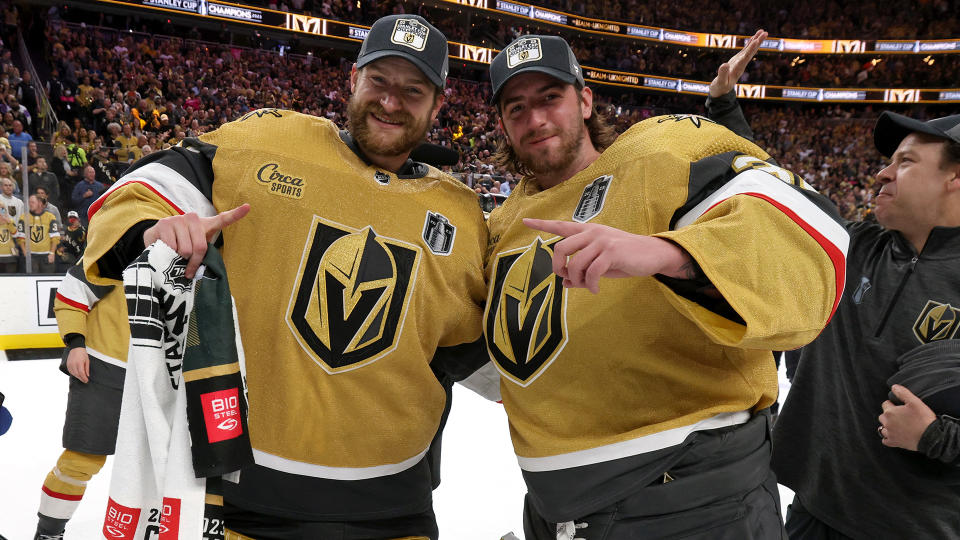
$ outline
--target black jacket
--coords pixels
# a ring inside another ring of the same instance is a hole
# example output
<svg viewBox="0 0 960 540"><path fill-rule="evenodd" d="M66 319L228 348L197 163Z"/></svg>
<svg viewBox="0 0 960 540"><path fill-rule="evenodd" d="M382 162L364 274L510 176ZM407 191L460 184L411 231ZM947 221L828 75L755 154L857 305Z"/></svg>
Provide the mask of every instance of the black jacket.
<svg viewBox="0 0 960 540"><path fill-rule="evenodd" d="M960 463L944 463L921 453L883 446L877 432L882 402L888 398L888 379L897 369L897 357L919 345L939 339L960 339L960 228L934 228L920 255L900 234L870 223L850 223L847 227L851 237L847 260L846 290L831 323L813 343L804 347L789 395L774 430L773 466L780 482L797 492L808 511L831 527L852 538L959 538L960 530ZM928 433L926 437L957 437L956 429ZM922 447L929 452L935 448L928 439Z"/></svg>

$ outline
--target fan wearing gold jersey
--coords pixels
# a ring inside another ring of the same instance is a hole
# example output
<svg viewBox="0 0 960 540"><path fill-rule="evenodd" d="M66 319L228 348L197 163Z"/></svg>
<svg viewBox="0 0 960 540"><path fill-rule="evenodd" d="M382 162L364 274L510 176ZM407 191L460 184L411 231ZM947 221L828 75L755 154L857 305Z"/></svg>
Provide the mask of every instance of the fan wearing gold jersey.
<svg viewBox="0 0 960 540"><path fill-rule="evenodd" d="M255 111L210 133L141 160L92 207L85 270L93 283L118 277L121 269L155 241L160 240L189 260L185 276L193 279L209 242L222 229L222 254L236 305L249 397L249 433L256 465L241 470L238 482L224 481L225 538L436 538L438 534L430 494L439 482L439 439L450 405L451 385L488 361L482 345L483 255L488 235L474 192L436 168L408 159L442 107L449 51L444 35L420 16L400 15L378 19L364 41L352 73L348 131L324 119L272 108Z"/></svg>
<svg viewBox="0 0 960 540"><path fill-rule="evenodd" d="M55 269L55 253L59 240L60 235L57 218L54 214L45 208L45 203L36 195L31 195L28 201L29 211L21 215L18 223L16 236L21 253L25 254L29 248L31 255L31 271L35 273L53 273Z"/></svg>
<svg viewBox="0 0 960 540"><path fill-rule="evenodd" d="M777 376L769 351L795 348L815 339L833 313L842 292L847 236L831 203L794 174L777 166L763 150L708 118L686 114L655 117L636 124L614 140L593 106L593 95L568 44L560 37L530 35L518 39L502 50L490 65L495 103L503 135L500 160L525 176L511 195L489 218L490 243L486 265L489 291L484 317L485 341L501 376L501 391L515 450L528 488L523 523L527 539L583 538L587 540L636 538L761 539L783 538L776 481L770 469L769 406L777 399Z"/></svg>

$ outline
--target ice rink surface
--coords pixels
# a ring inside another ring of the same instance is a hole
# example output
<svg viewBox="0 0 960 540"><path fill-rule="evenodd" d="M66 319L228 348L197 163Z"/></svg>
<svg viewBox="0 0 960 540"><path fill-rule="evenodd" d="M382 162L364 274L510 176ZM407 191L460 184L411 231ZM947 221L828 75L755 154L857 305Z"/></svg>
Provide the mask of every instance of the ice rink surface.
<svg viewBox="0 0 960 540"><path fill-rule="evenodd" d="M455 390L452 411L443 437L442 484L434 493L434 504L442 539L447 540L497 540L510 530L522 539L521 509L525 489L510 442L506 417L501 405L487 401L458 385ZM31 540L36 526L36 515L42 482L61 452L61 435L69 378L58 371L58 360L7 361L0 350L0 391L6 395L5 405L13 414L11 429L0 438L0 534L10 540ZM109 486L112 462L109 458L102 471L91 480L84 498L66 531L66 540L99 540ZM781 486L781 504L785 508L792 498L792 492ZM788 388L781 365L781 402Z"/></svg>

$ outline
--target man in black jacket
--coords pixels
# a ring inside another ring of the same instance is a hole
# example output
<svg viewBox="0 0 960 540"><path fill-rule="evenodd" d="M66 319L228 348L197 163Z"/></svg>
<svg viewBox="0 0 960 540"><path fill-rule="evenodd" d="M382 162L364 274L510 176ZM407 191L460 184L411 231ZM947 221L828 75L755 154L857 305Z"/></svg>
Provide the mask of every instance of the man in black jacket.
<svg viewBox="0 0 960 540"><path fill-rule="evenodd" d="M773 466L780 482L797 492L787 516L786 527L791 539L882 538L960 538L960 486L948 478L958 475L957 445L960 433L956 418L933 410L906 387L886 382L899 369L898 357L921 345L960 337L960 175L960 114L924 122L888 112L882 114L874 131L875 146L892 162L879 172L876 214L879 223L849 223L850 241L845 294L829 327L803 350L790 393L774 430ZM903 405L887 400L891 391Z"/></svg>

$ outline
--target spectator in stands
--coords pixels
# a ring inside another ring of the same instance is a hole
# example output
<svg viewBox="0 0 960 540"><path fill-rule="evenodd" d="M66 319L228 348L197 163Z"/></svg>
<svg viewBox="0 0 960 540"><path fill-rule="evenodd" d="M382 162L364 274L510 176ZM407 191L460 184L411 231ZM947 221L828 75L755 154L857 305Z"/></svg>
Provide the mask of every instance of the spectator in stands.
<svg viewBox="0 0 960 540"><path fill-rule="evenodd" d="M111 159L112 149L100 143L96 148L95 152L87 164L96 170L96 180L108 186L114 183L117 178L116 162Z"/></svg>
<svg viewBox="0 0 960 540"><path fill-rule="evenodd" d="M17 171L20 166L19 160L13 154L9 143L6 137L0 137L0 162L5 163L11 171Z"/></svg>
<svg viewBox="0 0 960 540"><path fill-rule="evenodd" d="M40 187L35 190L35 193L44 205L44 210L48 211L54 215L57 221L58 229L62 229L63 223L60 210L57 206L49 202L47 189Z"/></svg>
<svg viewBox="0 0 960 540"><path fill-rule="evenodd" d="M94 167L90 165L86 165L83 170L83 177L81 181L77 183L72 192L72 200L74 207L80 215L81 222L85 227L87 224L87 212L91 204L106 190L106 186L102 183L96 180L96 171Z"/></svg>
<svg viewBox="0 0 960 540"><path fill-rule="evenodd" d="M14 188L13 195L18 196L18 198L21 194L20 183L17 178L13 173L12 169L9 163L0 161L0 180L5 179L9 179L13 184Z"/></svg>
<svg viewBox="0 0 960 540"><path fill-rule="evenodd" d="M34 172L37 159L41 156L40 155L36 141L30 140L27 145L27 164L29 172Z"/></svg>
<svg viewBox="0 0 960 540"><path fill-rule="evenodd" d="M21 105L35 114L39 111L36 91L33 86L31 71L27 70L23 72L22 80L17 84L16 91L16 95Z"/></svg>
<svg viewBox="0 0 960 540"><path fill-rule="evenodd" d="M16 220L23 214L24 210L23 205L23 201L19 198L15 196L15 191L16 183L12 178L8 177L0 176L0 204L7 213L8 216ZM3 164L0 164L1 169Z"/></svg>
<svg viewBox="0 0 960 540"><path fill-rule="evenodd" d="M50 171L57 176L60 188L59 193L61 196L61 206L67 207L71 207L71 202L66 194L72 194L73 188L79 178L79 173L77 169L72 166L68 157L66 146L61 144L54 147L53 155L50 166Z"/></svg>
<svg viewBox="0 0 960 540"><path fill-rule="evenodd" d="M26 146L29 141L33 140L32 136L24 130L24 126L22 122L18 120L14 120L12 124L12 131L7 137L10 143L13 155L19 160L22 155L22 151Z"/></svg>
<svg viewBox="0 0 960 540"><path fill-rule="evenodd" d="M36 193L38 189L43 189L48 195L45 199L56 206L60 206L60 190L58 177L53 173L48 170L46 159L42 157L38 157L34 172L30 173L29 177L30 193Z"/></svg>
<svg viewBox="0 0 960 540"><path fill-rule="evenodd" d="M55 253L59 240L59 230L57 220L52 213L44 209L45 203L35 195L31 195L28 200L30 211L20 217L17 230L18 246L21 253L25 253L28 248L31 254L31 263L29 271L33 273L55 273Z"/></svg>
<svg viewBox="0 0 960 540"><path fill-rule="evenodd" d="M18 257L19 253L16 240L17 228L17 219L11 216L7 206L4 204L0 209L0 274L5 273L15 273L18 269ZM0 192L0 201L3 200L2 192Z"/></svg>
<svg viewBox="0 0 960 540"><path fill-rule="evenodd" d="M60 243L57 249L57 271L60 272L66 271L69 267L77 263L82 255L86 245L86 231L80 221L77 211L70 211L67 215L67 224L61 231Z"/></svg>
<svg viewBox="0 0 960 540"><path fill-rule="evenodd" d="M32 125L32 119L29 111L22 105L19 102L15 96L12 94L7 97L7 105L8 109L12 114L15 119L21 122L22 126L29 127Z"/></svg>

